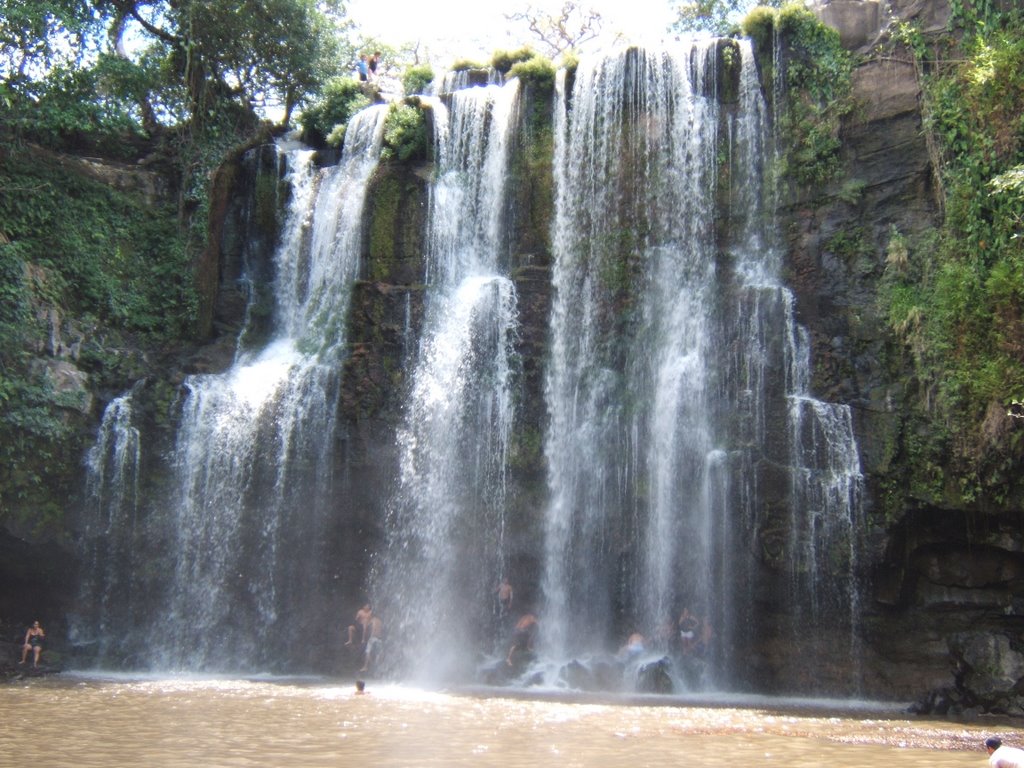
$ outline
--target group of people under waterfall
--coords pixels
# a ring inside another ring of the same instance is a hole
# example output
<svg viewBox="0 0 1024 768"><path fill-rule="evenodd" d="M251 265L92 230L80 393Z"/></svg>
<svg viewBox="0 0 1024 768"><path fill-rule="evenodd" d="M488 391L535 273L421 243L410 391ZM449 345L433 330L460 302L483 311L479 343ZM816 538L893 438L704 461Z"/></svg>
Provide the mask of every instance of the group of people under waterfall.
<svg viewBox="0 0 1024 768"><path fill-rule="evenodd" d="M685 657L703 658L709 650L715 633L709 619L692 612L685 606L677 620L669 619L657 627L649 648L647 639L642 633L635 631L630 634L618 654L620 659L628 661L642 656L649 650L665 653L670 653Z"/></svg>
<svg viewBox="0 0 1024 768"><path fill-rule="evenodd" d="M354 623L348 626L345 647L359 649L362 659L362 665L358 672L367 673L372 672L379 662L383 648L384 630L384 624L380 617L374 614L370 603L366 603L356 613ZM358 634L358 646L355 644Z"/></svg>

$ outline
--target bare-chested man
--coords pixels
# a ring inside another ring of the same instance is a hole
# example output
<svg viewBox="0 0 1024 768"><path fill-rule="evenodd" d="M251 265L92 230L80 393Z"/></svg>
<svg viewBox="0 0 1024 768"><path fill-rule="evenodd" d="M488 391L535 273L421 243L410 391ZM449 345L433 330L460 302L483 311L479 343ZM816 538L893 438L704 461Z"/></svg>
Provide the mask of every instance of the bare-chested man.
<svg viewBox="0 0 1024 768"><path fill-rule="evenodd" d="M357 612L355 616L355 623L348 626L348 639L344 646L349 647L354 644L355 634L358 626L361 632L360 637L360 648L366 644L368 637L368 626L371 620L372 614L371 604L367 603L362 606Z"/></svg>
<svg viewBox="0 0 1024 768"><path fill-rule="evenodd" d="M509 666L513 666L513 657L517 651L521 651L528 652L533 650L533 645L537 632L538 626L538 622L536 618L533 614L525 614L517 622L514 629L513 641L507 656L506 662Z"/></svg>
<svg viewBox="0 0 1024 768"><path fill-rule="evenodd" d="M378 662L383 645L383 635L384 627L383 623L379 617L374 615L370 617L368 624L368 630L369 636L366 643L364 662L360 672L369 672Z"/></svg>
<svg viewBox="0 0 1024 768"><path fill-rule="evenodd" d="M500 616L506 616L511 610L513 599L513 588L507 577L503 577L497 589L497 597Z"/></svg>

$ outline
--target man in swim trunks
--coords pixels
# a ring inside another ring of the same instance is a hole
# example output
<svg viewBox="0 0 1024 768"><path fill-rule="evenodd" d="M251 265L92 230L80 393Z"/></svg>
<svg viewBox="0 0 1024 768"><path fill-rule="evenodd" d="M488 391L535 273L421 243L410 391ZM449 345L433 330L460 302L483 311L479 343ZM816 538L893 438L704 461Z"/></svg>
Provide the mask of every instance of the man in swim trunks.
<svg viewBox="0 0 1024 768"><path fill-rule="evenodd" d="M369 618L368 625L369 636L366 642L366 646L363 667L358 671L363 672L369 672L375 666L379 659L383 646L383 623L379 617L374 615Z"/></svg>
<svg viewBox="0 0 1024 768"><path fill-rule="evenodd" d="M348 639L344 646L349 647L353 645L357 626L361 628L360 647L366 646L368 626L372 615L371 605L368 603L362 606L357 612L355 616L355 623L348 626Z"/></svg>

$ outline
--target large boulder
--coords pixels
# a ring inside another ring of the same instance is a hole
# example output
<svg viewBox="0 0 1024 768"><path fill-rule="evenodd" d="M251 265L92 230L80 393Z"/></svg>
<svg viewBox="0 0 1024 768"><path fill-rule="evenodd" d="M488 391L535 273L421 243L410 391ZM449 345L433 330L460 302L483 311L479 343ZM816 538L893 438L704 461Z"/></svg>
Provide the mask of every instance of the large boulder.
<svg viewBox="0 0 1024 768"><path fill-rule="evenodd" d="M845 48L855 50L865 48L876 41L883 27L883 16L881 4L878 0L816 0L810 7L822 22L834 28L839 32L841 42Z"/></svg>
<svg viewBox="0 0 1024 768"><path fill-rule="evenodd" d="M1002 634L970 632L956 635L950 639L950 652L957 667L959 688L986 711L1005 711L1009 705L1020 711L1024 701L1020 693L1024 685L1024 653L1013 646L1009 637Z"/></svg>

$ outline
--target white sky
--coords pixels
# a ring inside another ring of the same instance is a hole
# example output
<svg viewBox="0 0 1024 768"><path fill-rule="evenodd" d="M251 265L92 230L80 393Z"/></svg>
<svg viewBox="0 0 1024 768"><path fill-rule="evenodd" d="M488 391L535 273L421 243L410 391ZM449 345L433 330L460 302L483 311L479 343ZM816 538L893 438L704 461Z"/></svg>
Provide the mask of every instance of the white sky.
<svg viewBox="0 0 1024 768"><path fill-rule="evenodd" d="M443 66L458 58L479 59L488 58L495 50L517 48L524 44L532 44L537 50L542 48L524 25L517 26L505 19L504 14L525 11L528 5L553 15L561 8L562 0L347 0L347 14L363 34L374 37L389 45L397 47L407 42L421 42L421 53ZM666 29L675 17L672 0L576 0L581 8L597 10L602 16L602 39L611 42L618 33L633 42L658 41L667 38Z"/></svg>

